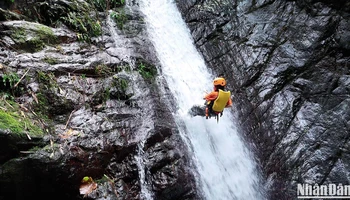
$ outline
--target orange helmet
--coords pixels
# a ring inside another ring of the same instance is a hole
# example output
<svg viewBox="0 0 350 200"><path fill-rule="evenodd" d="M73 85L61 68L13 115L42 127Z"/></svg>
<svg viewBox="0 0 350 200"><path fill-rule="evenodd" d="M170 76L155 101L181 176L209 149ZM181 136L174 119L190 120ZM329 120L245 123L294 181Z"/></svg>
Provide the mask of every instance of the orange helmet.
<svg viewBox="0 0 350 200"><path fill-rule="evenodd" d="M226 84L226 80L224 78L220 77L216 78L215 78L213 82L213 85L215 86L222 85L220 86L225 86Z"/></svg>

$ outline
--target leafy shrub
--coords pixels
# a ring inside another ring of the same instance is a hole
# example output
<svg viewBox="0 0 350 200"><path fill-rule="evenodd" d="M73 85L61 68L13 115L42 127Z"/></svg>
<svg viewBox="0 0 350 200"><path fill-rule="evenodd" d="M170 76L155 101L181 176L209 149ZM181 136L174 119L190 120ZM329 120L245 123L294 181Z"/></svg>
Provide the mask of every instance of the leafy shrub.
<svg viewBox="0 0 350 200"><path fill-rule="evenodd" d="M125 0L89 0L91 4L93 4L97 10L101 12L118 7L125 5Z"/></svg>
<svg viewBox="0 0 350 200"><path fill-rule="evenodd" d="M8 84L11 89L14 85L15 84L20 80L18 75L15 73L11 73L7 74L3 74L2 77L3 83L5 87Z"/></svg>
<svg viewBox="0 0 350 200"><path fill-rule="evenodd" d="M119 29L123 29L123 27L126 21L127 21L127 17L124 11L118 12L113 11L110 15L111 17L116 23Z"/></svg>
<svg viewBox="0 0 350 200"><path fill-rule="evenodd" d="M138 67L138 71L145 80L151 80L153 79L157 72L154 66L143 64L145 63L140 63Z"/></svg>
<svg viewBox="0 0 350 200"><path fill-rule="evenodd" d="M68 13L67 17L62 17L62 18L67 25L68 26L78 32L77 36L80 41L85 41L89 42L90 41L92 36L93 37L100 36L102 33L102 29L99 21L95 18L87 14L89 13L82 14L75 12L72 12Z"/></svg>

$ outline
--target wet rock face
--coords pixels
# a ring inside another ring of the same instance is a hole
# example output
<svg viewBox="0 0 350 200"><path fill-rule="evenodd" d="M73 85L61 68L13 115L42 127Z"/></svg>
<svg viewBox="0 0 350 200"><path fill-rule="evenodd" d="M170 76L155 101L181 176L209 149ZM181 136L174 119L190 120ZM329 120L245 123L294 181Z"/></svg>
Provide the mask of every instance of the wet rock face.
<svg viewBox="0 0 350 200"><path fill-rule="evenodd" d="M273 0L251 1L190 1L178 0L177 3L192 33L195 43L213 72L217 74L224 74L229 82L228 86L234 93L235 108L233 112L238 113L240 122L246 138L255 144L252 148L256 153L267 181L266 186L271 199L281 199L296 198L296 183L337 183L350 184L349 170L350 163L348 159L349 155L350 86L349 66L350 50L350 32L349 1L308 0L286 1Z"/></svg>
<svg viewBox="0 0 350 200"><path fill-rule="evenodd" d="M160 82L155 73L158 62L152 47L148 41L144 25L135 5L123 9L127 18L122 30L108 15L99 12L103 20L101 24L102 36L91 37L88 42L78 42L79 34L64 26L53 28L49 22L57 18L56 14L66 11L77 12L81 9L87 9L89 4L79 1L83 7L73 7L77 1L20 1L15 5L19 8L21 3L29 8L37 8L42 17L38 24L35 16L17 15L10 11L1 11L7 21L1 22L0 29L1 46L0 57L0 81L12 74L16 74L20 77L24 76L19 86L20 90L8 101L21 108L11 112L28 116L31 112L45 131L45 136L28 139L26 135L19 140L12 136L13 132L0 129L1 146L0 165L0 199L15 199L19 200L31 198L70 199L82 199L83 195L79 195L79 185L83 177L90 176L98 183L98 188L84 198L87 199L142 199L149 194L155 199L166 200L186 199L190 200L198 199L191 164L171 113L165 104L171 95L161 93L159 87ZM0 87L0 97L4 98L4 92L10 93L12 88L6 87L6 91ZM6 104L2 102L1 109L5 108ZM38 44L40 48L32 48ZM27 19L19 21L10 20Z"/></svg>

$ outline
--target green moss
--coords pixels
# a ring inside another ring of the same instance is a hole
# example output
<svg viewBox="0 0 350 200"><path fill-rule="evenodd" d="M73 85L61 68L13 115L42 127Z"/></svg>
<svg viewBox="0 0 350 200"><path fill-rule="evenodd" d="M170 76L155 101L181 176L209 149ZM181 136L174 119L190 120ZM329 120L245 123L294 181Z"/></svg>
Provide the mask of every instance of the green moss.
<svg viewBox="0 0 350 200"><path fill-rule="evenodd" d="M40 137L44 135L45 133L43 129L38 125L40 124L37 124L37 121L34 121L32 120L27 119L23 121L25 122L25 123L29 132L29 135L33 137L33 136L36 137Z"/></svg>
<svg viewBox="0 0 350 200"><path fill-rule="evenodd" d="M29 52L36 52L41 50L48 44L53 44L57 43L58 40L53 31L51 28L44 25L32 23L28 23L23 26L19 27L15 27L12 31L11 37L15 42L18 45L23 49Z"/></svg>
<svg viewBox="0 0 350 200"><path fill-rule="evenodd" d="M106 87L104 92L102 94L103 102L105 102L110 99L110 88L108 87Z"/></svg>
<svg viewBox="0 0 350 200"><path fill-rule="evenodd" d="M26 45L27 43L30 52L37 52L41 50L45 47L45 45L42 40L41 40L37 38L34 38L32 39L28 41L27 41Z"/></svg>
<svg viewBox="0 0 350 200"><path fill-rule="evenodd" d="M48 119L48 117L47 117L49 113L48 112L48 107L49 103L46 96L44 94L40 93L38 93L37 95L36 93L37 100L38 98L38 103L34 105L34 110L40 117L44 119Z"/></svg>
<svg viewBox="0 0 350 200"><path fill-rule="evenodd" d="M19 117L12 113L13 114L10 114L2 110L0 110L0 129L9 130L14 133L20 134L19 133L23 132L24 128L22 124L16 119Z"/></svg>
<svg viewBox="0 0 350 200"><path fill-rule="evenodd" d="M26 42L26 32L24 28L20 27L21 28L14 29L12 34L11 37L16 43L20 43L21 44Z"/></svg>
<svg viewBox="0 0 350 200"><path fill-rule="evenodd" d="M41 60L51 65L57 64L58 62L59 61L55 58L51 57L46 57L43 59Z"/></svg>
<svg viewBox="0 0 350 200"><path fill-rule="evenodd" d="M44 133L42 129L36 125L34 121L19 115L18 113L14 112L10 112L2 110L0 110L0 129L12 131L10 132L21 137L26 137L25 130L30 136L35 137L42 136Z"/></svg>
<svg viewBox="0 0 350 200"><path fill-rule="evenodd" d="M37 71L37 77L40 84L41 82L41 88L44 89L53 89L58 88L58 85L56 80L55 79L55 75L52 73L46 73L42 71ZM49 62L54 62L56 61L52 59L51 58Z"/></svg>
<svg viewBox="0 0 350 200"><path fill-rule="evenodd" d="M54 34L53 30L51 28L44 25L38 24L33 25L36 27L35 33L36 32L38 34L39 38L44 40L48 40L49 43L53 43L56 42L57 38Z"/></svg>

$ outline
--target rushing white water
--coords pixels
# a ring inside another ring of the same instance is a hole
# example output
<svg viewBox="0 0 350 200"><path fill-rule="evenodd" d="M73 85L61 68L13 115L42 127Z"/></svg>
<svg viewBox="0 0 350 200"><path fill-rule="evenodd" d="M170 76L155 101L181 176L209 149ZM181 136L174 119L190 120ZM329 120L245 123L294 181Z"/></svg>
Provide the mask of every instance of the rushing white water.
<svg viewBox="0 0 350 200"><path fill-rule="evenodd" d="M145 200L150 200L152 199L152 195L150 191L149 186L146 180L145 168L143 158L144 158L143 153L144 155L143 146L144 148L144 143L140 143L138 146L138 153L135 157L137 166L138 166L139 177L140 181L141 193L140 199Z"/></svg>
<svg viewBox="0 0 350 200"><path fill-rule="evenodd" d="M193 152L194 160L199 174L198 181L198 185L205 199L210 200L230 200L234 199L245 200L263 199L257 185L259 180L255 169L255 165L250 155L239 136L233 122L234 119L229 109L224 112L224 116L220 120L218 124L215 119L207 119L200 117L190 118L186 112L195 104L203 104L203 98L205 91L212 90L212 76L208 71L203 59L194 47L191 35L176 6L172 0L140 0L140 9L144 13L147 26L147 30L157 52L157 55L161 63L162 70L162 74L167 82L175 98L179 108L173 115L186 126L178 128L182 129L183 138L189 141L190 148Z"/></svg>

